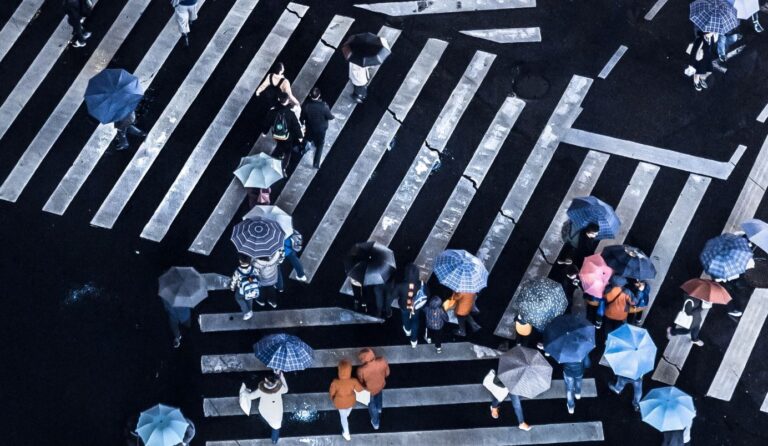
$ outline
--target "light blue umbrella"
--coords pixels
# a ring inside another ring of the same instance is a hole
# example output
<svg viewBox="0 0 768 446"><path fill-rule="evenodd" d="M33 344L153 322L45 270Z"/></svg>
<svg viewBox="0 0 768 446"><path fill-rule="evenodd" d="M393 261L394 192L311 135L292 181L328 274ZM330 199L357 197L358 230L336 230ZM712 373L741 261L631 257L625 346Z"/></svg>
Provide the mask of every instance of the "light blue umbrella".
<svg viewBox="0 0 768 446"><path fill-rule="evenodd" d="M616 375L635 380L653 369L657 349L647 330L626 323L610 333L607 338L604 356Z"/></svg>
<svg viewBox="0 0 768 446"><path fill-rule="evenodd" d="M742 274L746 271L753 254L746 239L743 237L728 233L726 233L707 241L700 255L700 260L705 272L715 279L727 279Z"/></svg>
<svg viewBox="0 0 768 446"><path fill-rule="evenodd" d="M477 293L487 286L488 272L482 262L476 257L464 250L446 250L437 257L433 270L439 281L439 282L455 292Z"/></svg>
<svg viewBox="0 0 768 446"><path fill-rule="evenodd" d="M662 432L680 430L684 429L691 424L696 412L692 397L673 386L668 386L651 390L643 399L639 404L642 418L642 420Z"/></svg>
<svg viewBox="0 0 768 446"><path fill-rule="evenodd" d="M750 241L759 247L764 251L768 252L768 223L758 219L751 219L743 222L740 226L745 232Z"/></svg>
<svg viewBox="0 0 768 446"><path fill-rule="evenodd" d="M577 197L573 199L571 204L567 211L568 217L576 229L580 230L586 227L591 223L595 224L599 226L599 231L597 237L598 240L615 238L620 228L621 223L613 208L606 203L593 196L587 196L585 197Z"/></svg>
<svg viewBox="0 0 768 446"><path fill-rule="evenodd" d="M136 431L146 446L176 446L184 440L184 436L189 424L179 409L161 404L155 406L141 413L138 420Z"/></svg>

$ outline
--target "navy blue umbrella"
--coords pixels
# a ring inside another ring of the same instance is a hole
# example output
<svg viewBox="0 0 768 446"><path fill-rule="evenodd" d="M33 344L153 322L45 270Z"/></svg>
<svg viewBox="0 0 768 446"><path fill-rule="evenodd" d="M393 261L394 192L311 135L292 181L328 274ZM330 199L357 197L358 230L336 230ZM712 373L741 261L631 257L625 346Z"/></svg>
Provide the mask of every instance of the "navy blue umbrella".
<svg viewBox="0 0 768 446"><path fill-rule="evenodd" d="M592 196L578 197L573 199L571 204L567 211L568 216L575 228L581 230L591 223L599 225L598 240L615 238L620 228L621 223L613 208L597 198Z"/></svg>
<svg viewBox="0 0 768 446"><path fill-rule="evenodd" d="M700 260L705 272L715 279L728 279L732 277L740 275L746 271L753 254L746 239L743 237L728 233L726 233L707 241L703 250L700 255Z"/></svg>
<svg viewBox="0 0 768 446"><path fill-rule="evenodd" d="M724 34L732 30L738 26L737 10L733 6L724 0L696 0L690 4L689 11L689 19L695 24L697 28L704 32L711 32L725 35Z"/></svg>
<svg viewBox="0 0 768 446"><path fill-rule="evenodd" d="M570 314L563 314L553 319L546 327L543 338L544 349L548 353L559 363L566 363L581 362L590 351L595 348L595 326L591 323L582 317Z"/></svg>
<svg viewBox="0 0 768 446"><path fill-rule="evenodd" d="M90 79L85 94L85 102L90 115L103 124L115 122L124 118L134 111L142 99L143 94L137 77L121 69L106 69Z"/></svg>
<svg viewBox="0 0 768 446"><path fill-rule="evenodd" d="M255 356L270 369L282 371L294 371L303 370L311 366L314 358L314 353L312 349L298 337L282 333L265 336L253 345Z"/></svg>
<svg viewBox="0 0 768 446"><path fill-rule="evenodd" d="M238 252L253 257L270 257L277 251L283 248L285 235L279 224L275 221L264 219L260 217L244 220L237 224L233 229L231 239Z"/></svg>
<svg viewBox="0 0 768 446"><path fill-rule="evenodd" d="M641 280L652 279L656 277L656 271L654 266L650 259L641 251L637 248L625 245L614 245L606 247L601 254L607 265L614 270L614 274L623 277L629 277Z"/></svg>

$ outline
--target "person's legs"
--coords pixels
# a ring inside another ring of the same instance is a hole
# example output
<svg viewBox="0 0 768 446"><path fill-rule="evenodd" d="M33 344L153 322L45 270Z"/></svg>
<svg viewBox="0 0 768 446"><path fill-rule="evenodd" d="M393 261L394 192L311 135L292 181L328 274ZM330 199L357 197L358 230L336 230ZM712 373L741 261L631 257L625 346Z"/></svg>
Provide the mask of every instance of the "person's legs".
<svg viewBox="0 0 768 446"><path fill-rule="evenodd" d="M187 10L183 5L177 5L174 9L174 15L176 19L179 29L180 33L184 35L190 32L189 25L189 18Z"/></svg>
<svg viewBox="0 0 768 446"><path fill-rule="evenodd" d="M181 338L180 322L175 313L172 311L168 313L169 325L173 334L175 340Z"/></svg>
<svg viewBox="0 0 768 446"><path fill-rule="evenodd" d="M639 407L639 403L642 397L642 377L635 380L628 380L632 382L634 394L633 395L633 405L637 411Z"/></svg>
<svg viewBox="0 0 768 446"><path fill-rule="evenodd" d="M242 313L245 314L251 311L252 311L252 301L248 300L245 299L241 294L237 293L235 293L235 299L238 304L240 308Z"/></svg>
<svg viewBox="0 0 768 446"><path fill-rule="evenodd" d="M438 330L430 329L428 330L429 336L437 349L441 349L442 345L442 339L443 337L442 330Z"/></svg>
<svg viewBox="0 0 768 446"><path fill-rule="evenodd" d="M764 30L760 23L759 19L758 12L755 12L751 17L751 18L755 32L760 33Z"/></svg>
<svg viewBox="0 0 768 446"><path fill-rule="evenodd" d="M324 151L325 137L325 131L321 134L313 135L313 138L311 138L315 146L315 151L313 161L313 165L315 168L319 168L322 157L323 149Z"/></svg>
<svg viewBox="0 0 768 446"><path fill-rule="evenodd" d="M141 137L145 136L145 133L140 129L134 125L130 125L126 130L127 134L129 134L133 136L141 136Z"/></svg>
<svg viewBox="0 0 768 446"><path fill-rule="evenodd" d="M631 380L621 376L617 376L616 383L612 386L611 390L618 394L621 393L624 388Z"/></svg>
<svg viewBox="0 0 768 446"><path fill-rule="evenodd" d="M345 434L349 435L349 428L348 417L352 409L353 408L349 408L347 409L338 409L343 434Z"/></svg>
<svg viewBox="0 0 768 446"><path fill-rule="evenodd" d="M525 423L523 411L520 399L518 395L509 394L509 398L512 404L512 406L519 425Z"/></svg>
<svg viewBox="0 0 768 446"><path fill-rule="evenodd" d="M368 406L369 414L371 419L371 423L374 429L378 429L380 425L380 417L382 409L383 397L383 391L376 395L372 395Z"/></svg>
<svg viewBox="0 0 768 446"><path fill-rule="evenodd" d="M467 316L457 316L457 319L459 328L453 333L459 336L466 336L466 322Z"/></svg>
<svg viewBox="0 0 768 446"><path fill-rule="evenodd" d="M116 149L119 150L123 150L129 147L129 143L126 134L126 130L124 129L118 129L116 133L116 140L117 144Z"/></svg>
<svg viewBox="0 0 768 446"><path fill-rule="evenodd" d="M412 344L418 341L418 336L420 325L419 321L420 317L420 313L416 312L410 319L410 325L411 333L410 340Z"/></svg>
<svg viewBox="0 0 768 446"><path fill-rule="evenodd" d="M367 86L354 86L353 93L356 96L362 100L364 101L367 96Z"/></svg>
<svg viewBox="0 0 768 446"><path fill-rule="evenodd" d="M278 267L277 276L277 281L275 285L275 289L279 292L283 292L285 288L284 277L282 271L282 269Z"/></svg>
<svg viewBox="0 0 768 446"><path fill-rule="evenodd" d="M412 332L411 331L411 324L410 311L406 309L402 309L400 310L401 314L401 320L404 333L405 332L406 336L411 336Z"/></svg>
<svg viewBox="0 0 768 446"><path fill-rule="evenodd" d="M286 255L286 259L292 268L296 271L296 275L299 277L305 277L305 272L303 266L297 254L293 250L290 254Z"/></svg>
<svg viewBox="0 0 768 446"><path fill-rule="evenodd" d="M274 308L278 307L277 306L276 295L276 291L275 286L265 286L263 287L259 287L260 295L260 299L264 300L265 299L268 304Z"/></svg>
<svg viewBox="0 0 768 446"><path fill-rule="evenodd" d="M193 22L198 19L197 13L197 9L198 5L196 4L194 5L188 6L186 7L188 16L188 21L189 23Z"/></svg>
<svg viewBox="0 0 768 446"><path fill-rule="evenodd" d="M581 393L582 386L583 376L579 377L574 378L574 383L573 388L574 394L580 397Z"/></svg>
<svg viewBox="0 0 768 446"><path fill-rule="evenodd" d="M563 376L566 389L566 401L569 412L571 412L575 406L575 378L565 374Z"/></svg>
<svg viewBox="0 0 768 446"><path fill-rule="evenodd" d="M280 433L279 429L276 429L272 428L271 437L272 443L274 444L278 443L280 437Z"/></svg>

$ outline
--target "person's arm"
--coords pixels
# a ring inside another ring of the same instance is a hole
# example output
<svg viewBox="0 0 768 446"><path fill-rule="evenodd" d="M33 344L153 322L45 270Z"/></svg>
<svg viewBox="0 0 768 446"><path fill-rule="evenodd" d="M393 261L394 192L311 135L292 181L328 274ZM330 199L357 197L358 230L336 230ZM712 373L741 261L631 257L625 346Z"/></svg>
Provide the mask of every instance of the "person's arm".
<svg viewBox="0 0 768 446"><path fill-rule="evenodd" d="M353 378L354 380L354 390L358 392L360 392L364 390L363 386L361 384L358 380Z"/></svg>
<svg viewBox="0 0 768 446"><path fill-rule="evenodd" d="M283 373L279 371L279 377L282 385L280 390L279 392L280 394L284 394L288 392L288 386L285 378Z"/></svg>
<svg viewBox="0 0 768 446"><path fill-rule="evenodd" d="M288 95L290 100L295 106L300 107L302 107L300 103L293 94L291 88L290 83L287 79L283 79L285 80L281 83L281 91L282 91Z"/></svg>
<svg viewBox="0 0 768 446"><path fill-rule="evenodd" d="M329 388L329 397L332 401L336 395L338 391L337 381L333 380Z"/></svg>
<svg viewBox="0 0 768 446"><path fill-rule="evenodd" d="M327 103L323 103L324 105L324 109L325 119L328 120L333 120L336 118L335 117L332 113Z"/></svg>
<svg viewBox="0 0 768 446"><path fill-rule="evenodd" d="M254 95L258 97L269 85L270 83L271 74L268 74L263 80L262 82L257 89Z"/></svg>
<svg viewBox="0 0 768 446"><path fill-rule="evenodd" d="M384 358L382 358L385 364L385 377L388 377L390 373L390 369L387 360Z"/></svg>

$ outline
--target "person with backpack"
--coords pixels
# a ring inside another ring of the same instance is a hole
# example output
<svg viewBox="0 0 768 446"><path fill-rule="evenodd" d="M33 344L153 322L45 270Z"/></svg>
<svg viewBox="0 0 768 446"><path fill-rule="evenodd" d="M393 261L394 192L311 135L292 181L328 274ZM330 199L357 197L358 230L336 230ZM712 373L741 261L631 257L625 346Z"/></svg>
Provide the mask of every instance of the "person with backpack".
<svg viewBox="0 0 768 446"><path fill-rule="evenodd" d="M236 301L240 307L243 314L243 320L248 320L253 316L252 305L252 301L259 298L260 293L260 286L258 277L252 263L252 259L246 255L240 254L238 259L239 264L232 277L230 284L230 289L235 292L234 296Z"/></svg>
<svg viewBox="0 0 768 446"><path fill-rule="evenodd" d="M189 47L189 41L190 23L197 19L198 0L171 0L171 4L174 9L174 15L176 19L181 33L184 40L185 46Z"/></svg>
<svg viewBox="0 0 768 446"><path fill-rule="evenodd" d="M297 280L304 282L307 282L307 278L301 261L297 253L301 251L303 247L303 236L297 231L295 230L291 235L286 237L284 243L284 248L285 258L293 269L296 271Z"/></svg>
<svg viewBox="0 0 768 446"><path fill-rule="evenodd" d="M256 299L256 303L261 306L265 306L265 295L266 301L272 308L277 308L276 293L278 291L282 292L280 265L284 259L284 250L280 249L271 256L255 258L252 263L254 269L254 273L257 277L259 281L259 298Z"/></svg>
<svg viewBox="0 0 768 446"><path fill-rule="evenodd" d="M63 0L62 5L69 24L73 29L72 47L77 48L86 46L86 40L90 38L92 34L84 29L84 23L86 19L92 12L92 4L90 0Z"/></svg>
<svg viewBox="0 0 768 446"><path fill-rule="evenodd" d="M402 328L405 334L409 337L412 348L416 348L418 343L419 325L419 321L422 307L427 303L428 290L426 286L420 278L420 272L418 267L414 263L410 263L405 266L404 281L395 285L393 293L401 312L402 320Z"/></svg>
<svg viewBox="0 0 768 446"><path fill-rule="evenodd" d="M309 98L305 102L301 112L300 119L301 123L305 126L306 132L304 140L305 146L310 143L314 146L313 168L319 169L325 142L325 138L328 127L328 122L334 119L328 104L321 99L321 90L316 87L312 89Z"/></svg>
<svg viewBox="0 0 768 446"><path fill-rule="evenodd" d="M477 295L476 293L460 292L454 292L448 300L444 304L443 308L447 311L454 309L459 328L453 331L454 336L466 337L466 326L468 322L473 332L479 331L481 327L474 319L471 314L474 310L474 306Z"/></svg>
<svg viewBox="0 0 768 446"><path fill-rule="evenodd" d="M433 296L429 301L425 310L424 310L427 328L425 332L425 340L428 344L434 342L437 354L442 353L443 328L445 323L449 321L448 316L442 306L442 299L437 296Z"/></svg>
<svg viewBox="0 0 768 446"><path fill-rule="evenodd" d="M615 276L611 278L611 283L604 296L606 304L605 311L606 334L619 327L621 324L626 323L630 308L635 304L632 293L625 288L626 284L626 279Z"/></svg>
<svg viewBox="0 0 768 446"><path fill-rule="evenodd" d="M278 96L278 104L267 113L265 123L265 127L261 133L265 135L270 132L276 143L276 147L272 155L277 158L282 160L282 166L283 174L286 178L289 174L291 163L291 156L295 148L298 147L303 136L302 129L297 117L291 109L291 101L288 94L281 92Z"/></svg>
<svg viewBox="0 0 768 446"><path fill-rule="evenodd" d="M600 229L597 224L591 223L582 229L576 228L569 219L561 229L561 236L565 245L561 256L557 261L558 264L575 265L580 268L585 257L594 254L598 244L597 236Z"/></svg>
<svg viewBox="0 0 768 446"><path fill-rule="evenodd" d="M292 93L290 81L284 76L285 68L283 62L278 62L274 64L269 73L258 87L255 93L256 96L264 99L269 107L277 105L281 93L286 94L292 107L300 107L300 103Z"/></svg>

